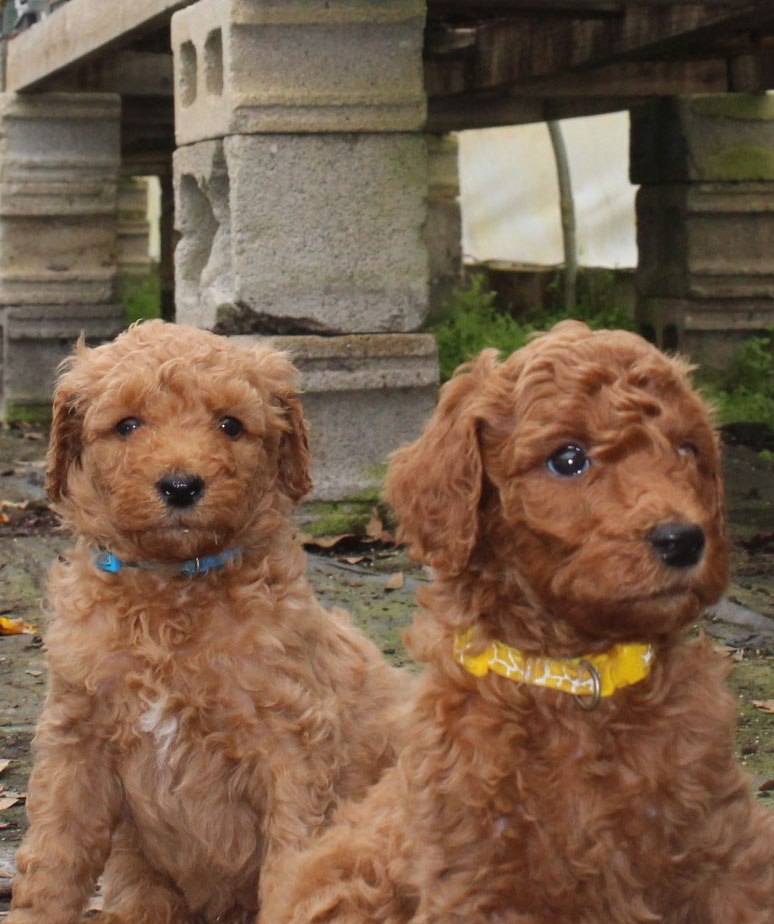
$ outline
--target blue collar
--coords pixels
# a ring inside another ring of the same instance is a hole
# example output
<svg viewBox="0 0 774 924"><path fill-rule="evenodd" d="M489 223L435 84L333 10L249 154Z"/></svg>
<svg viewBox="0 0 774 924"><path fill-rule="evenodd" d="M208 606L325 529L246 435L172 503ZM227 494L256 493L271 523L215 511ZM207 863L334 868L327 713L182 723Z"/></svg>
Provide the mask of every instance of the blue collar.
<svg viewBox="0 0 774 924"><path fill-rule="evenodd" d="M172 570L176 573L186 576L192 577L219 569L239 559L242 553L241 547L224 551L220 555L196 557L180 563L171 564L148 562L131 562L123 561L111 552L104 550L96 550L94 563L97 568L108 573L117 573L124 568L155 570L161 569Z"/></svg>

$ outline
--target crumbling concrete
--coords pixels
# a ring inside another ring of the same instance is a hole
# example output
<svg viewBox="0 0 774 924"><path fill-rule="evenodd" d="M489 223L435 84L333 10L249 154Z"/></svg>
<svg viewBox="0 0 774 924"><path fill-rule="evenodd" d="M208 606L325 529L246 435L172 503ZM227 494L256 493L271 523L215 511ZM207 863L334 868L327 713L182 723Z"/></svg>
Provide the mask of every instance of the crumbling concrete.
<svg viewBox="0 0 774 924"><path fill-rule="evenodd" d="M431 270L437 287L450 285L459 246L459 218L456 200L456 152L451 144L422 135L425 113L422 56L425 5L417 0L352 0L322 4L313 0L267 3L256 0L201 0L173 17L172 41L175 58L176 151L175 156L176 223L181 236L176 252L177 320L230 336L273 336L293 357L302 373L305 411L310 423L317 500L372 499L378 494L386 455L403 441L415 438L433 405L438 378L436 347L431 336L415 333L428 317Z"/></svg>
<svg viewBox="0 0 774 924"><path fill-rule="evenodd" d="M424 135L369 134L328 135L235 135L179 148L175 154L176 208L181 239L176 252L178 320L210 329L236 308L247 325L244 332L285 333L411 332L421 326L427 314L429 265L424 233L427 211L427 152Z"/></svg>

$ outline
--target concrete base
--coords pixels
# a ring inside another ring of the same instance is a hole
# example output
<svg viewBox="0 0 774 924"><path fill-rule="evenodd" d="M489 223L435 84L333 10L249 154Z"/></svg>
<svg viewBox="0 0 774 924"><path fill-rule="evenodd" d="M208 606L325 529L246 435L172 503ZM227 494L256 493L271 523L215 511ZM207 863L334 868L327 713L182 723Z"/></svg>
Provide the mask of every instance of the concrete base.
<svg viewBox="0 0 774 924"><path fill-rule="evenodd" d="M438 361L434 337L426 334L387 334L334 337L301 336L269 338L272 345L289 353L302 374L303 404L310 431L310 447L313 458L312 476L314 487L310 500L376 500L382 488L387 455L400 445L416 438L434 407L438 384ZM243 346L256 342L257 338L243 335L233 338Z"/></svg>
<svg viewBox="0 0 774 924"><path fill-rule="evenodd" d="M91 345L111 339L125 327L123 305L109 305L37 306L11 307L0 308L0 324L2 331L2 361L0 368L2 383L0 416L7 421L23 419L46 420L50 415L51 400L58 365L71 352L74 343L82 333Z"/></svg>
<svg viewBox="0 0 774 924"><path fill-rule="evenodd" d="M737 347L749 337L774 327L774 302L769 298L727 300L723 299L667 298L652 297L639 299L637 315L641 333L665 350L678 350L689 355L694 361L712 368L722 369L730 363Z"/></svg>

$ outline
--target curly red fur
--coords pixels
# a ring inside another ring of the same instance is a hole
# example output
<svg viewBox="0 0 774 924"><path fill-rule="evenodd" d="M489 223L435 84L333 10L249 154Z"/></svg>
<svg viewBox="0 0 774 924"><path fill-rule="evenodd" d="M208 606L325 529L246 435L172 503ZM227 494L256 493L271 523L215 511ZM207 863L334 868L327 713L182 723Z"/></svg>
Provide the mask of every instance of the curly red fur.
<svg viewBox="0 0 774 924"><path fill-rule="evenodd" d="M309 490L309 457L295 371L285 355L262 345L250 350L203 331L152 322L134 327L110 344L88 350L82 343L66 365L56 391L48 473L49 491L78 540L52 571L49 590L53 612L47 637L49 690L34 742L35 760L29 795L30 829L17 855L18 871L8 924L73 924L105 866L105 924L173 924L252 921L258 909L259 870L283 847L300 844L329 821L340 798L361 796L393 757L389 711L395 693L394 672L340 612L327 612L318 604L304 578L305 558L288 516L292 503ZM166 506L156 484L167 472L201 476L205 489L197 503L179 509ZM179 575L175 562L241 548L237 561L193 578ZM97 546L145 566L107 574L94 567ZM240 420L244 428L234 439L218 426L225 416ZM122 436L115 424L134 417L140 426Z"/></svg>
<svg viewBox="0 0 774 924"><path fill-rule="evenodd" d="M269 881L261 921L267 924L445 924L481 922L504 924L771 924L774 907L774 814L753 803L745 775L732 758L733 700L724 687L725 665L706 640L691 640L687 629L725 588L727 565L719 449L705 406L686 378L688 367L626 332L592 331L578 322L564 322L499 364L488 350L443 388L437 409L420 440L393 455L387 491L415 556L436 570L409 636L411 650L426 666L410 710L408 745L362 803L342 807L335 825L304 851L284 854ZM534 654L571 658L603 650L618 642L650 642L656 652L651 674L584 711L571 695L487 674L476 678L452 659L452 636L469 626L481 651L493 638ZM706 545L695 562L671 567L658 553L648 535L657 527L674 523L701 526ZM586 449L589 469L563 478L545 464L560 447L572 444Z"/></svg>

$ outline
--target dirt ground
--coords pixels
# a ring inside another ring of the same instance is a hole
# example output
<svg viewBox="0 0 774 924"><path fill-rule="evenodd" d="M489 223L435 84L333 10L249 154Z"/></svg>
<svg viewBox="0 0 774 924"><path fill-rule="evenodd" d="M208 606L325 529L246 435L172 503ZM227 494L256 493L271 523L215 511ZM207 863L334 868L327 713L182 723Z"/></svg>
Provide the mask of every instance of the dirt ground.
<svg viewBox="0 0 774 924"><path fill-rule="evenodd" d="M736 754L751 774L758 798L774 805L774 623L774 464L741 444L726 448L726 477L734 576L726 599L701 624L732 662L730 682L740 701ZM44 578L51 561L68 543L67 537L56 531L56 521L46 505L44 495L45 435L30 428L0 431L0 550L0 618L24 620L45 631L42 605ZM423 571L410 563L404 551L381 544L348 540L326 550L310 547L309 577L319 596L328 604L343 606L396 664L408 663L401 641L401 630L410 620L416 585L425 579ZM25 828L24 796L31 763L30 744L45 689L44 657L40 635L0 635L0 902L0 918L6 906L13 856Z"/></svg>

